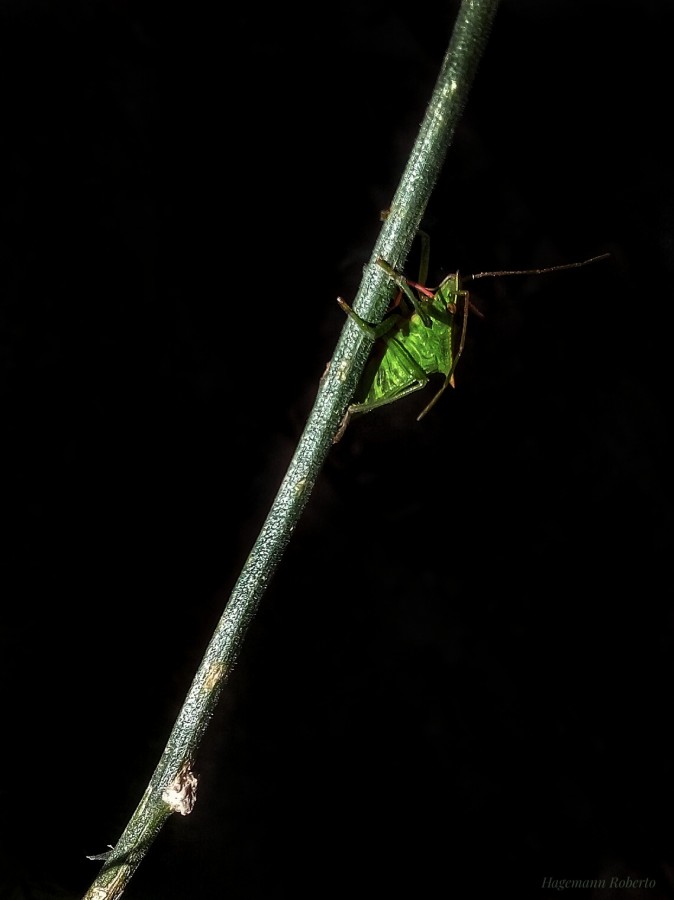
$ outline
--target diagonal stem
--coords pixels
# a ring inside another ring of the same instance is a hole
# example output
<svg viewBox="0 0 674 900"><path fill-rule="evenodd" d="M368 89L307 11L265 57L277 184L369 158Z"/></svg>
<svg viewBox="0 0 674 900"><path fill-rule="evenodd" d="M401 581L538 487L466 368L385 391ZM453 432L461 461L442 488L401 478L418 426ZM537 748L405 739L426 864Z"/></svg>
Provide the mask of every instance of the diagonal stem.
<svg viewBox="0 0 674 900"><path fill-rule="evenodd" d="M240 575L204 655L150 783L124 831L82 900L118 900L171 812L189 813L194 799L195 786L191 764L261 598L285 550L333 442L345 410L353 396L371 348L371 342L348 316L294 455L265 522ZM390 280L375 260L385 258L393 267L401 270L438 177L470 89L499 0L462 0L450 43L413 150L365 271L353 308L367 322L380 323L388 305L392 288Z"/></svg>

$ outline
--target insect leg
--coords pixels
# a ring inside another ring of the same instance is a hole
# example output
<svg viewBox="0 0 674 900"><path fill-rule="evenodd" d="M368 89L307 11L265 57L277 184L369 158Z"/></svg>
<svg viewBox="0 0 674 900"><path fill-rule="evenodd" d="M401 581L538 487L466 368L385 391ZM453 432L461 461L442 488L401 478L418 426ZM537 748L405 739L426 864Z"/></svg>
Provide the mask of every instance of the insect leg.
<svg viewBox="0 0 674 900"><path fill-rule="evenodd" d="M338 296L337 301L342 311L354 321L362 332L373 341L383 336L394 327L401 317L396 314L388 316L378 325L374 326L367 322L354 311L348 303Z"/></svg>
<svg viewBox="0 0 674 900"><path fill-rule="evenodd" d="M410 286L410 281L401 274L395 271L385 260L378 258L376 262L397 285L402 290L425 325L430 327L430 318L424 306L425 302L418 299L414 294ZM426 294L431 300L434 295L429 289L425 289L423 285L412 282L413 285Z"/></svg>

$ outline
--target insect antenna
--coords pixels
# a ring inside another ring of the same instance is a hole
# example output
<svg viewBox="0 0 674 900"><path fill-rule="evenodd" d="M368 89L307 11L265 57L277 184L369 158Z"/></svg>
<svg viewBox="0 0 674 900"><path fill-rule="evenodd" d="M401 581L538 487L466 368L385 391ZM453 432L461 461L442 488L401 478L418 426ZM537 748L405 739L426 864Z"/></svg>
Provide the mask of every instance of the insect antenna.
<svg viewBox="0 0 674 900"><path fill-rule="evenodd" d="M517 270L507 270L475 273L464 277L464 279L476 280L481 278L490 277L497 277L515 275L536 275L565 270L577 268L611 257L611 253L605 253L582 261L540 268Z"/></svg>

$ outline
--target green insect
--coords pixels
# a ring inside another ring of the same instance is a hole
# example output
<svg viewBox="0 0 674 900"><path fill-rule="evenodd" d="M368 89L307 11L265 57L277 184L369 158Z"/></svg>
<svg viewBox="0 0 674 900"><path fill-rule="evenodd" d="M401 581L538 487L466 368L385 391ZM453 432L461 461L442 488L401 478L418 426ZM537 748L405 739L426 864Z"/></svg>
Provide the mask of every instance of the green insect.
<svg viewBox="0 0 674 900"><path fill-rule="evenodd" d="M540 274L580 267L610 257L607 253L579 262L535 269L482 272L460 279L458 272L450 274L433 290L423 285L428 271L428 236L420 232L422 241L421 268L418 283L395 271L383 258L375 261L398 286L399 292L389 313L378 326L373 326L363 320L342 298L337 298L340 307L376 345L367 364L355 396L355 402L348 407L334 440L340 440L353 415L363 414L398 400L425 387L433 374L444 375L444 382L416 418L418 422L432 409L448 386L454 386L454 372L464 348L469 310L477 311L470 301L470 294L462 285L466 280L513 275ZM457 314L459 302L463 305L460 332L457 337Z"/></svg>

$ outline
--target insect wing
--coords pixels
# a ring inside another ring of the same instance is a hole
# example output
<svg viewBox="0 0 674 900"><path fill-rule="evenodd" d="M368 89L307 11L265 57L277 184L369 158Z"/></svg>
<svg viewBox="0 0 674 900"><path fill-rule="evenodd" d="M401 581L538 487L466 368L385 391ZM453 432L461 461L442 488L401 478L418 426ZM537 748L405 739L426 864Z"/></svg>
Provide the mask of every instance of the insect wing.
<svg viewBox="0 0 674 900"><path fill-rule="evenodd" d="M431 318L429 326L424 325L419 316L414 315L409 321L409 327L403 332L399 338L408 352L428 376L437 373L445 375L449 373L452 363L452 346L453 316L450 315L448 321L441 321L436 318ZM447 310L443 308L443 316L447 319Z"/></svg>
<svg viewBox="0 0 674 900"><path fill-rule="evenodd" d="M381 348L376 348L366 368L359 393L360 402L365 404L380 403L387 400L392 401L401 393L417 383L418 379L410 362L409 355L399 337L387 337L382 343Z"/></svg>

